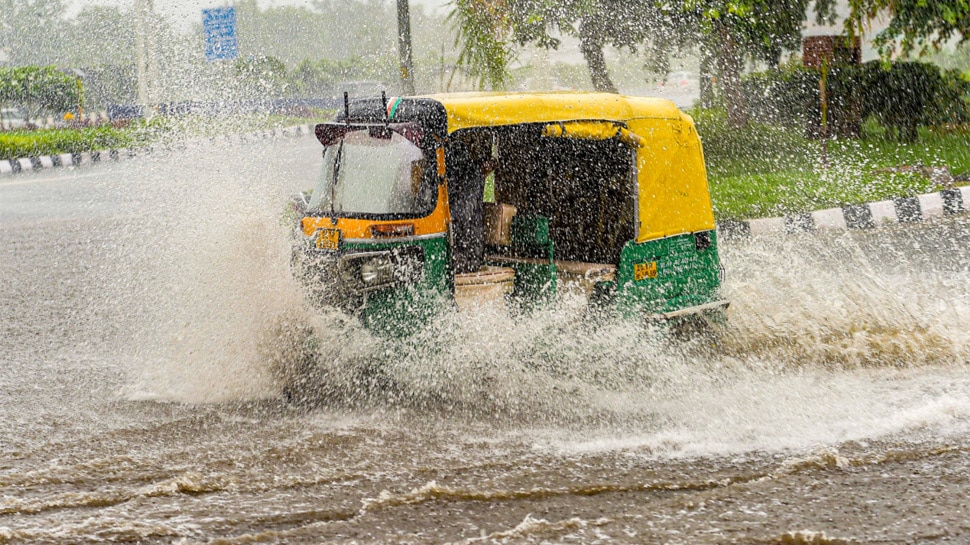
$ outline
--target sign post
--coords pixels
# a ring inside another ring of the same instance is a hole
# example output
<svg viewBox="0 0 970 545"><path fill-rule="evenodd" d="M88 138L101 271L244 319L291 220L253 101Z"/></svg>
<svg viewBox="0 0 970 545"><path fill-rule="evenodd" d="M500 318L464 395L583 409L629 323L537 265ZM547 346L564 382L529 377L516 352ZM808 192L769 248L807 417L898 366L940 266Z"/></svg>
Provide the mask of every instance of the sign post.
<svg viewBox="0 0 970 545"><path fill-rule="evenodd" d="M234 7L220 7L222 8L203 9L202 14L205 54L207 61L234 60L238 57L238 43L236 33L236 16Z"/></svg>

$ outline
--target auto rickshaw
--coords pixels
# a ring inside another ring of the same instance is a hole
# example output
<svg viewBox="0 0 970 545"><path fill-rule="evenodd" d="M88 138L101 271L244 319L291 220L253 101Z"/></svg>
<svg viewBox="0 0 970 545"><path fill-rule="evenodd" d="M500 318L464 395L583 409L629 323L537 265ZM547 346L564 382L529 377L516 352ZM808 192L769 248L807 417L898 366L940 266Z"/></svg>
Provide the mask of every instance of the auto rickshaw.
<svg viewBox="0 0 970 545"><path fill-rule="evenodd" d="M666 99L570 92L509 94L473 93L347 101L335 121L316 125L315 135L323 146L323 167L314 188L294 199L296 218L294 263L314 302L356 314L368 328L381 332L411 331L450 305L465 309L496 302L527 311L556 301L558 294L571 292L587 298L589 306L633 318L664 321L724 311L728 303L719 296L721 277L714 220L700 141L691 119Z"/></svg>

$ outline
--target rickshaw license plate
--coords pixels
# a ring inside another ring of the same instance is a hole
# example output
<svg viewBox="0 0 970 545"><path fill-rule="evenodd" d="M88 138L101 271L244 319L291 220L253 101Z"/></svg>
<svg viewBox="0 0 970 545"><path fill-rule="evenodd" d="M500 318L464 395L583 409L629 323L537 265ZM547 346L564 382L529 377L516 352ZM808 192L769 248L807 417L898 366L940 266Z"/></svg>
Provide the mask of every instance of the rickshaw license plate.
<svg viewBox="0 0 970 545"><path fill-rule="evenodd" d="M315 242L316 248L326 250L333 250L335 251L339 249L340 235L340 230L336 229L318 229L316 240Z"/></svg>
<svg viewBox="0 0 970 545"><path fill-rule="evenodd" d="M634 264L634 281L641 281L648 278L656 278L658 275L657 262L638 263Z"/></svg>

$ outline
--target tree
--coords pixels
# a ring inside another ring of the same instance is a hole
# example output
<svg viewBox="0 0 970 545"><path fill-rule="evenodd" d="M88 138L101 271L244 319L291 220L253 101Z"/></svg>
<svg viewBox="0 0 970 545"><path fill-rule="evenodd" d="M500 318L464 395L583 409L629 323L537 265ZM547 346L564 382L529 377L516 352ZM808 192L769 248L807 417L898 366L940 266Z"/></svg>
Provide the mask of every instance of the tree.
<svg viewBox="0 0 970 545"><path fill-rule="evenodd" d="M578 37L581 52L586 62L594 88L601 91L616 92L616 88L609 75L603 50L606 45L636 49L652 31L656 32L663 23L657 3L651 0L453 0L451 18L456 24L461 51L459 62L466 65L495 88L501 88L507 79L507 68L515 52L509 45L513 43L523 46L531 42L543 48L557 49L561 45L560 35Z"/></svg>
<svg viewBox="0 0 970 545"><path fill-rule="evenodd" d="M746 122L743 94L740 87L740 75L746 59L752 58L776 65L783 50L799 48L802 23L806 20L809 4L815 5L817 19L831 19L835 0L670 0L666 1L646 0L454 0L452 17L457 23L459 38L463 43L462 58L495 86L502 81L513 51L506 46L510 41L520 44L533 43L541 47L558 48L560 41L557 36L568 35L577 37L594 86L597 90L615 92L615 86L609 77L603 53L604 46L610 45L635 51L642 46L650 47L662 68L666 65L665 58L673 48L690 43L700 43L713 58L732 126L743 126Z"/></svg>
<svg viewBox="0 0 970 545"><path fill-rule="evenodd" d="M377 64L371 59L355 57L341 60L322 59L314 62L309 59L305 59L298 64L289 75L289 79L293 96L316 97L330 95L337 95L340 91L352 89L341 89L340 85L346 85L356 79L378 79L387 74L389 67L386 61Z"/></svg>
<svg viewBox="0 0 970 545"><path fill-rule="evenodd" d="M932 48L938 49L940 45L956 38L962 43L970 39L970 2L963 0L849 0L851 11L846 24L850 33L861 33L868 22L883 13L891 14L889 26L877 35L876 40L884 56L889 56L897 46L903 54L915 51L925 52Z"/></svg>
<svg viewBox="0 0 970 545"><path fill-rule="evenodd" d="M479 77L480 85L487 84L494 89L504 89L509 79L508 67L514 55L514 51L510 44L512 31L510 15L504 2L493 2L486 0L453 0L453 8L447 19L456 27L456 45L460 46L458 64L468 67L472 74Z"/></svg>
<svg viewBox="0 0 970 545"><path fill-rule="evenodd" d="M63 0L0 0L0 48L6 55L12 65L42 64L55 64L61 55L61 36L67 24L62 17L66 10Z"/></svg>
<svg viewBox="0 0 970 545"><path fill-rule="evenodd" d="M136 29L133 23L134 13L132 9L124 10L117 6L87 5L66 26L63 33L64 49L62 56L58 60L58 64L76 67L89 67L107 65L126 65L135 63L136 41Z"/></svg>
<svg viewBox="0 0 970 545"><path fill-rule="evenodd" d="M251 98L261 99L268 98L278 98L285 95L288 85L286 68L282 61L274 57L260 56L253 56L246 59L237 60L234 65L237 79L243 87L243 93Z"/></svg>
<svg viewBox="0 0 970 545"><path fill-rule="evenodd" d="M11 68L0 68L0 101L25 106L28 121L40 115L42 111L61 112L72 110L77 103L78 97L75 79L57 70L52 66L43 67L33 66Z"/></svg>
<svg viewBox="0 0 970 545"><path fill-rule="evenodd" d="M396 13L392 4L382 0L314 0L299 6L271 5L253 0L235 0L240 57L267 56L276 58L293 68L307 59L326 59L336 62L349 60L367 72L349 74L346 79L374 78L387 82L398 81L397 28ZM413 49L416 54L429 51L438 51L442 45L451 41L447 34L441 32L441 21L426 13L421 5L413 5L410 11L413 28ZM309 78L310 67L304 65L304 74ZM422 67L418 65L415 75L420 75Z"/></svg>
<svg viewBox="0 0 970 545"><path fill-rule="evenodd" d="M747 111L741 84L741 74L746 59L758 60L777 67L783 50L797 50L800 46L802 25L808 16L808 8L813 4L818 22L831 21L834 15L834 0L778 0L682 0L687 23L696 27L701 35L697 38L703 43L702 51L711 57L709 64L713 65L718 75L717 80L723 95L730 126L737 128L747 124Z"/></svg>

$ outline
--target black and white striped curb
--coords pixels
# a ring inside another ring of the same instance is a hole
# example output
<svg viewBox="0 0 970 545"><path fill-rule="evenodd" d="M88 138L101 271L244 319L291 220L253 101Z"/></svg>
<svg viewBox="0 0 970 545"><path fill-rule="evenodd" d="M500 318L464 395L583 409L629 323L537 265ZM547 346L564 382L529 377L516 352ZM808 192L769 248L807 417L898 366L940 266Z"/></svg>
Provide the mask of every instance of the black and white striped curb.
<svg viewBox="0 0 970 545"><path fill-rule="evenodd" d="M0 161L0 174L13 174L50 168L76 166L107 161L117 161L146 155L153 152L154 148L141 148L137 149L118 149L94 151L22 158ZM230 135L208 138L211 142L221 141L232 143L253 142L261 140L300 137L313 134L311 125L300 125L268 131L263 131L245 134Z"/></svg>
<svg viewBox="0 0 970 545"><path fill-rule="evenodd" d="M970 186L963 186L923 195L855 205L850 205L808 213L750 220L726 220L717 225L719 236L729 239L780 233L789 234L824 231L858 230L871 229L892 224L918 223L928 218L953 215L970 211Z"/></svg>
<svg viewBox="0 0 970 545"><path fill-rule="evenodd" d="M0 161L0 174L8 174L65 166L77 166L84 164L96 163L105 160L118 160L133 157L138 154L140 150L126 150L107 150L78 153L71 153L48 156L40 156Z"/></svg>

